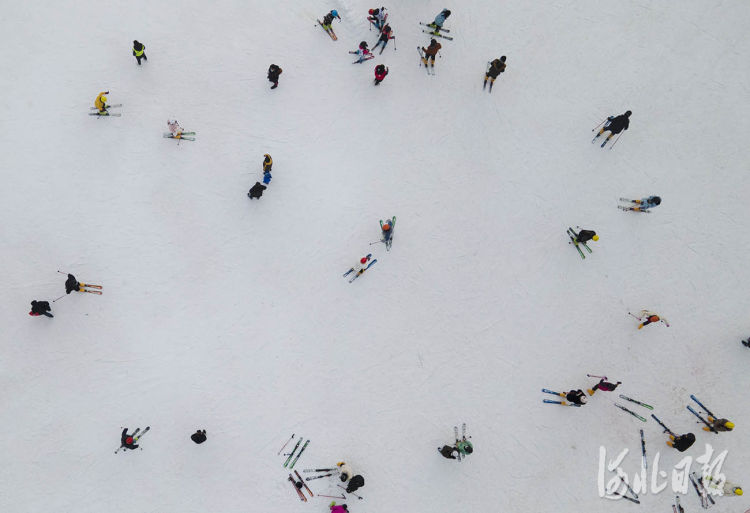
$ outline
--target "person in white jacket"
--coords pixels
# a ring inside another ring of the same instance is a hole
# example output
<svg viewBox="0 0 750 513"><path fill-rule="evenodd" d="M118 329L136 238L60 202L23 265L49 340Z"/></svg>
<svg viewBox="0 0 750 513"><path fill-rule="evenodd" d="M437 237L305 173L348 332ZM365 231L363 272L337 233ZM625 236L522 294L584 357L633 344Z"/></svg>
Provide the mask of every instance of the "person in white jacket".
<svg viewBox="0 0 750 513"><path fill-rule="evenodd" d="M713 476L709 476L703 481L707 484L706 488L709 493L727 496L732 496L736 495L739 496L743 495L743 491L741 487L735 483L725 480L722 487L721 485L721 480L717 477Z"/></svg>
<svg viewBox="0 0 750 513"><path fill-rule="evenodd" d="M340 462L336 464L339 468L341 482L345 482L352 478L354 474L350 466L345 462Z"/></svg>

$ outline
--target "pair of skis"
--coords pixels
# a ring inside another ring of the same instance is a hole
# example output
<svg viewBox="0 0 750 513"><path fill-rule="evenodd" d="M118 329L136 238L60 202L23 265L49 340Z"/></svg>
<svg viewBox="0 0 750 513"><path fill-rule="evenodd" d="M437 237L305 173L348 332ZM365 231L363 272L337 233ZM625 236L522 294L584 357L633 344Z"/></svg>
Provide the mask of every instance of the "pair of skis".
<svg viewBox="0 0 750 513"><path fill-rule="evenodd" d="M612 138L612 134L610 134L610 135L606 137L602 143L601 142L600 148L604 148L604 147ZM612 144L609 149L612 150L614 146L617 142L622 134L622 132L621 132ZM597 133L597 134L592 140L592 145L601 135L601 133ZM606 127L605 125L605 129L606 131Z"/></svg>
<svg viewBox="0 0 750 513"><path fill-rule="evenodd" d="M102 295L102 286L83 283L79 282L79 288L78 292L92 293L93 294ZM95 289L97 290L90 290Z"/></svg>
<svg viewBox="0 0 750 513"><path fill-rule="evenodd" d="M120 117L122 113L112 113L107 110L103 112L99 112L97 107L91 107L90 109L98 112L93 112L88 114L92 116L109 117L109 116ZM122 104L115 104L106 106L107 109L116 108L122 107Z"/></svg>
<svg viewBox="0 0 750 513"><path fill-rule="evenodd" d="M445 34L451 31L450 30L435 26L433 23L429 23L419 22L420 25L431 28L431 30L422 29L422 32L445 39L450 40L454 38Z"/></svg>
<svg viewBox="0 0 750 513"><path fill-rule="evenodd" d="M702 507L706 510L709 506L709 501L711 504L715 504L715 501L712 496L708 492L704 484L703 479L699 477L695 472L694 472L689 475L689 477L698 496Z"/></svg>
<svg viewBox="0 0 750 513"><path fill-rule="evenodd" d="M433 59L431 66L428 61L425 57L421 46L416 46L421 59L420 62L420 68L424 64L428 75L435 75L434 66L434 61Z"/></svg>
<svg viewBox="0 0 750 513"><path fill-rule="evenodd" d="M170 132L164 132L163 135L164 138L171 138L179 140L195 141L195 137L196 133L194 132L182 132L176 135Z"/></svg>
<svg viewBox="0 0 750 513"><path fill-rule="evenodd" d="M357 60L352 62L354 63L352 64L362 63L375 57L373 53L369 53L365 55L364 55ZM349 51L350 54L352 54L356 55L358 53L355 51Z"/></svg>
<svg viewBox="0 0 750 513"><path fill-rule="evenodd" d="M555 400L543 399L543 403L553 404L557 404L563 406L567 406L580 407L581 405L573 403L568 403L567 401L559 400ZM541 389L541 392L562 397L566 397L565 393L556 392L545 388Z"/></svg>
<svg viewBox="0 0 750 513"><path fill-rule="evenodd" d="M377 262L377 259L372 259L367 266L358 271L348 280L350 284L373 265ZM347 272L342 275L345 277L351 273L354 272L354 268L350 268ZM365 257L369 260L372 255L373 254L369 254Z"/></svg>
<svg viewBox="0 0 750 513"><path fill-rule="evenodd" d="M618 476L623 483L626 487L627 491L633 496L631 497L624 493L617 492L617 491L613 492L614 495L617 495L636 504L640 504L639 498L636 492L629 485L622 475L618 473Z"/></svg>
<svg viewBox="0 0 750 513"><path fill-rule="evenodd" d="M718 431L714 428L712 424L705 419L689 405L686 408L692 413L704 424L708 427L709 431L713 432L718 434ZM703 410L705 410L708 416L714 419L718 418L707 408L692 394L690 396L692 400L696 402Z"/></svg>
<svg viewBox="0 0 750 513"><path fill-rule="evenodd" d="M585 242L578 242L578 234L569 226L567 233L570 239L572 244L573 244L580 255L582 259L585 259L585 255L580 248L582 245L590 254L592 251Z"/></svg>
<svg viewBox="0 0 750 513"><path fill-rule="evenodd" d="M653 410L653 406L647 404L624 395L619 393L619 397L630 402L637 404L650 410ZM623 406L617 403L614 403L615 406L646 423L647 419L642 416ZM645 446L644 449L645 452Z"/></svg>
<svg viewBox="0 0 750 513"><path fill-rule="evenodd" d="M298 482L293 478L291 472L288 476L288 480L291 481L301 501L307 502L307 499L302 491L303 486L307 490L311 498L315 496L314 495L307 485L304 482L300 474L295 470L294 472L300 480Z"/></svg>
<svg viewBox="0 0 750 513"><path fill-rule="evenodd" d="M292 460L297 449L300 445L302 438L299 438L296 444L283 465L284 469L288 467L292 469L301 455L309 444L310 440L308 439L297 454L293 461ZM289 465L291 460L291 467Z"/></svg>
<svg viewBox="0 0 750 513"><path fill-rule="evenodd" d="M318 19L317 22L330 37L332 40L337 41L337 37L332 28L333 27L326 29L322 22Z"/></svg>
<svg viewBox="0 0 750 513"><path fill-rule="evenodd" d="M625 211L631 211L643 213L651 213L650 209L643 209L639 207L618 205L618 209ZM638 200L636 200L620 197L618 201L635 204L638 204Z"/></svg>
<svg viewBox="0 0 750 513"><path fill-rule="evenodd" d="M140 428L136 428L136 429L131 436L133 437L133 444L134 444L144 435L150 430L150 426L148 426L141 432L140 433ZM117 454L120 450L121 449L126 448L124 447L126 446L122 445L113 453Z"/></svg>

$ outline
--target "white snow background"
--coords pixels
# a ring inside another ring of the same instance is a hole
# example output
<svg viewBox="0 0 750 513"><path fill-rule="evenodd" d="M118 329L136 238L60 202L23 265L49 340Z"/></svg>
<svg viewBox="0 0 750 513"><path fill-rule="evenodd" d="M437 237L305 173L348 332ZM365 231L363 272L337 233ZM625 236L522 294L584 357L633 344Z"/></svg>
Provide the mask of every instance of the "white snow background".
<svg viewBox="0 0 750 513"><path fill-rule="evenodd" d="M0 407L0 512L9 513L326 511L330 498L299 502L276 451L293 432L312 441L295 469L329 466L344 459L366 479L362 500L348 499L351 513L489 511L635 511L636 504L599 499L596 485L599 447L631 450L622 467L631 475L640 469L639 428L645 428L649 460L660 450L662 469L670 470L683 455L669 448L656 422L642 423L611 405L619 392L655 405L655 413L676 432L695 431L699 440L685 455L701 456L705 442L730 451L723 469L728 479L750 487L748 350L738 342L750 334L748 310L750 235L748 157L750 5L746 0L658 2L644 0L399 2L386 5L396 39L375 60L356 66L347 51L377 39L364 17L375 3L354 0L320 3L297 0L64 2L5 2L0 22L6 63L0 77L1 248L2 252ZM591 387L587 372L624 381L616 393L598 393L581 409L542 404L541 387L563 390ZM419 25L447 7L453 11L433 77L420 68L416 47L430 41ZM65 292L59 269L105 287L103 296L73 293L53 304L54 320L27 316L31 299L52 300ZM691 393L738 425L733 433L704 433L686 408ZM632 109L631 127L611 151L589 143L597 122ZM476 452L459 465L435 452L466 421ZM564 230L579 225L601 234L584 262L570 245ZM619 211L616 198L659 194L664 202L649 215ZM274 157L273 179L260 201L246 198L266 152ZM108 89L110 103L123 103L122 118L98 119L87 115L97 93ZM121 427L151 426L138 451L116 454ZM506 54L508 67L489 94L480 87L487 62ZM340 275L369 250L379 262L351 285ZM198 133L195 143L162 138L169 116ZM627 311L653 309L671 321L639 330ZM392 251L378 244L379 218L398 216ZM643 511L670 511L674 493L641 496ZM314 21L334 7L341 13L334 43ZM717 499L716 513L744 511L750 504L747 496ZM272 62L284 68L278 89L271 91L265 73ZM132 39L145 43L148 61L138 68L131 53ZM310 481L314 493L337 494L336 481ZM391 71L381 86L373 86L373 68L382 61ZM692 489L682 499L687 513L701 508ZM197 447L188 437L198 428L207 429L208 441Z"/></svg>

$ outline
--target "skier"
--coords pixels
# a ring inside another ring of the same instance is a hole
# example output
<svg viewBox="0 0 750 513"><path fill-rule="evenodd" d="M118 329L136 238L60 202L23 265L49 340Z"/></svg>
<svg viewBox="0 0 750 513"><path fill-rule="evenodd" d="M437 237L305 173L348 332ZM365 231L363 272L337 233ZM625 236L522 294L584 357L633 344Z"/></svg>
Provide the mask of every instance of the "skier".
<svg viewBox="0 0 750 513"><path fill-rule="evenodd" d="M342 461L337 463L337 467L339 468L340 475L340 479L342 482L346 482L354 476L353 471L347 463Z"/></svg>
<svg viewBox="0 0 750 513"><path fill-rule="evenodd" d="M578 389L579 390L572 390L565 395L566 400L574 404L582 405L586 404L587 400L586 396L582 390Z"/></svg>
<svg viewBox="0 0 750 513"><path fill-rule="evenodd" d="M467 455L473 453L473 445L470 441L463 439L465 440L460 440L456 442L456 448L461 455L465 457Z"/></svg>
<svg viewBox="0 0 750 513"><path fill-rule="evenodd" d="M387 67L382 64L376 66L374 71L375 75L375 79L374 84L379 85L384 79L387 75L389 71Z"/></svg>
<svg viewBox="0 0 750 513"><path fill-rule="evenodd" d="M179 124L177 120L168 120L167 123L170 132L173 138L177 138L179 139L182 135L184 130Z"/></svg>
<svg viewBox="0 0 750 513"><path fill-rule="evenodd" d="M719 419L714 419L710 414L707 418L712 427L715 431L722 432L732 431L735 426L734 423L725 418ZM708 431L712 430L708 426L704 426L702 430Z"/></svg>
<svg viewBox="0 0 750 513"><path fill-rule="evenodd" d="M271 172L273 162L271 156L268 154L264 154L264 158L262 166L263 170L263 183L267 186L270 182L272 177Z"/></svg>
<svg viewBox="0 0 750 513"><path fill-rule="evenodd" d="M137 59L137 63L140 67L142 59L148 61L147 57L145 54L145 45L135 40L133 42L133 55Z"/></svg>
<svg viewBox="0 0 750 513"><path fill-rule="evenodd" d="M445 445L441 448L438 448L438 450L442 456L448 459L456 459L459 453L458 449L454 446Z"/></svg>
<svg viewBox="0 0 750 513"><path fill-rule="evenodd" d="M324 16L322 23L324 30L328 31L332 29L332 22L334 18L338 18L341 22L341 18L336 10L332 10Z"/></svg>
<svg viewBox="0 0 750 513"><path fill-rule="evenodd" d="M451 11L447 9L443 9L440 14L437 15L432 23L427 25L435 29L434 34L438 34L440 29L443 25L447 18L451 15Z"/></svg>
<svg viewBox="0 0 750 513"><path fill-rule="evenodd" d="M269 81L273 83L271 89L278 87L279 77L283 70L275 64L271 64L269 67L267 77Z"/></svg>
<svg viewBox="0 0 750 513"><path fill-rule="evenodd" d="M331 510L331 513L348 513L348 508L346 504L340 505L336 505L335 501L329 505L329 506Z"/></svg>
<svg viewBox="0 0 750 513"><path fill-rule="evenodd" d="M68 277L65 283L66 294L70 294L73 291L82 291L83 289L80 284L72 274L67 274Z"/></svg>
<svg viewBox="0 0 750 513"><path fill-rule="evenodd" d="M202 430L198 429L193 435L191 435L192 442L193 441L197 444L201 444L207 440L206 431L207 430Z"/></svg>
<svg viewBox="0 0 750 513"><path fill-rule="evenodd" d="M262 195L263 191L267 189L267 187L259 182L255 182L257 183L252 187L251 188L248 193L248 197L251 199L255 198L259 199Z"/></svg>
<svg viewBox="0 0 750 513"><path fill-rule="evenodd" d="M576 242L581 243L585 243L589 241L589 240L598 241L599 237L594 230L580 230L576 238Z"/></svg>
<svg viewBox="0 0 750 513"><path fill-rule="evenodd" d="M675 437L673 434L669 434L670 440L666 442L667 445L676 449L680 452L684 452L695 443L695 436L692 432Z"/></svg>
<svg viewBox="0 0 750 513"><path fill-rule="evenodd" d="M354 492L363 486L364 486L365 482L364 477L358 474L352 477L349 481L346 488L346 493L350 493Z"/></svg>
<svg viewBox="0 0 750 513"><path fill-rule="evenodd" d="M38 316L43 315L52 318L54 317L51 313L49 302L45 301L37 301L35 300L31 302L31 310L28 315L34 316Z"/></svg>
<svg viewBox="0 0 750 513"><path fill-rule="evenodd" d="M720 484L721 480L712 476L708 476L704 481L708 481L707 490L711 490L712 495L717 493L724 496L735 496L733 495L741 496L743 495L743 491L741 487L735 483L730 482L725 479L723 485ZM718 491L721 490L721 493Z"/></svg>
<svg viewBox="0 0 750 513"><path fill-rule="evenodd" d="M422 60L425 66L427 66L430 59L432 60L432 66L434 69L434 64L437 53L443 46L439 43L438 43L436 39L432 38L429 47L427 48L422 47L422 49L424 56Z"/></svg>
<svg viewBox="0 0 750 513"><path fill-rule="evenodd" d="M349 51L350 54L358 55L359 57L358 61L354 61L357 63L361 63L366 59L368 55L371 55L369 48L368 50L368 45L366 41L360 41L359 47L357 51Z"/></svg>
<svg viewBox="0 0 750 513"><path fill-rule="evenodd" d="M383 222L381 227L382 241L386 243L391 239L392 233L392 223L391 219L388 219Z"/></svg>
<svg viewBox="0 0 750 513"><path fill-rule="evenodd" d="M638 326L639 331L645 326L652 323L658 322L662 322L668 327L670 326L667 320L652 312L646 310L642 310L638 316L631 314L632 316L637 318L641 322Z"/></svg>
<svg viewBox="0 0 750 513"><path fill-rule="evenodd" d="M606 376L598 382L600 383L595 384L592 388L587 390L590 396L593 396L596 390L609 391L614 391L621 382L619 381L615 384L606 381Z"/></svg>
<svg viewBox="0 0 750 513"><path fill-rule="evenodd" d="M107 99L106 95L109 94L109 91L103 91L105 92L100 92L96 99L94 103L99 112L99 115L108 115L108 107L106 104Z"/></svg>
<svg viewBox="0 0 750 513"><path fill-rule="evenodd" d="M630 210L639 211L646 211L651 208L660 205L662 199L658 196L651 196L638 200L633 200L631 201L639 206L629 208Z"/></svg>
<svg viewBox="0 0 750 513"><path fill-rule="evenodd" d="M606 138L605 143L611 139L615 135L629 128L629 118L632 113L629 109L625 113L615 117L609 116L604 126L595 137L594 140L601 136L605 131L609 131L610 135Z"/></svg>
<svg viewBox="0 0 750 513"><path fill-rule="evenodd" d="M366 18L379 30L382 30L382 28L388 15L385 7L380 7L382 8L369 9L368 14L370 15Z"/></svg>
<svg viewBox="0 0 750 513"><path fill-rule="evenodd" d="M135 442L134 436L132 434L130 435L127 434L127 428L124 428L122 432L121 439L121 447L133 450L139 447Z"/></svg>
<svg viewBox="0 0 750 513"><path fill-rule="evenodd" d="M491 79L490 84L489 91L491 92L494 83L496 79L499 74L505 71L506 67L505 60L506 62L506 56L502 56L498 59L496 59L491 62L490 66L485 75L483 89L486 87L488 79Z"/></svg>
<svg viewBox="0 0 750 513"><path fill-rule="evenodd" d="M386 24L383 28L381 32L380 37L378 41L375 45L372 50L373 51L382 43L382 47L380 51L381 55L385 47L390 39L395 39L395 35L392 35L392 30L390 25Z"/></svg>

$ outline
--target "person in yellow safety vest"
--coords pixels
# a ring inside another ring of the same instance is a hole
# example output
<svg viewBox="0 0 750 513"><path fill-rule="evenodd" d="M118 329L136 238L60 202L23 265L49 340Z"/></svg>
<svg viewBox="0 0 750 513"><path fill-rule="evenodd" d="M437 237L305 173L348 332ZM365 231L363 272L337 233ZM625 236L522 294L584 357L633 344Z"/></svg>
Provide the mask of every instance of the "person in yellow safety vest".
<svg viewBox="0 0 750 513"><path fill-rule="evenodd" d="M133 42L133 55L136 57L138 65L141 65L141 59L148 60L145 54L145 45L135 40Z"/></svg>
<svg viewBox="0 0 750 513"><path fill-rule="evenodd" d="M109 90L104 92L100 92L95 101L95 106L98 110L100 115L107 114L107 107L106 103L107 99L106 95L109 94Z"/></svg>

